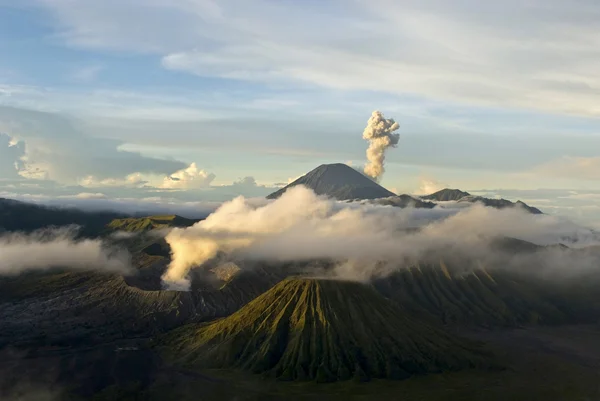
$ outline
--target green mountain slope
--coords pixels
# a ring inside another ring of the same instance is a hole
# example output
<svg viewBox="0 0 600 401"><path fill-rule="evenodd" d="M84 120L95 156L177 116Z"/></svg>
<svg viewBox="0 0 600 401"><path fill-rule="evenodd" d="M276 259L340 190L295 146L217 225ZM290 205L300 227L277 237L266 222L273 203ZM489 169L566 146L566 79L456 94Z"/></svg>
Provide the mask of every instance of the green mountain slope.
<svg viewBox="0 0 600 401"><path fill-rule="evenodd" d="M188 227L196 223L198 220L189 219L176 215L157 215L155 216L150 216L138 218L121 218L112 220L107 226L107 228L117 231L136 232L141 232L156 229L175 227Z"/></svg>
<svg viewBox="0 0 600 401"><path fill-rule="evenodd" d="M291 278L283 281L229 317L208 324L187 326L176 330L165 337L166 354L194 367L201 368L231 368L266 374L284 380L313 380L325 382L355 378L359 380L374 378L403 379L413 375L490 365L488 357L469 342L451 336L438 329L409 318L405 312L380 295L371 287L358 283L329 280Z"/></svg>

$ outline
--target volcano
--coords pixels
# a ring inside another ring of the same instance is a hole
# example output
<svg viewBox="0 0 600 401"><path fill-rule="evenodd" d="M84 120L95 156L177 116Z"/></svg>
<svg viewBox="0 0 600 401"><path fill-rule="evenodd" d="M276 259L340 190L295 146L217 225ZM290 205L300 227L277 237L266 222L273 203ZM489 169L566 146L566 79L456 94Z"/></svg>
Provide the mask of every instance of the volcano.
<svg viewBox="0 0 600 401"><path fill-rule="evenodd" d="M345 164L339 163L334 164L323 164L297 179L285 187L267 196L268 199L275 199L279 197L290 188L299 185L303 185L311 189L318 195L324 195L339 200L368 199L373 199L397 196L383 187L353 168Z"/></svg>
<svg viewBox="0 0 600 401"><path fill-rule="evenodd" d="M327 382L351 379L366 380L370 378L403 379L415 375L490 366L490 356L468 341L453 336L441 330L416 320L377 292L373 287L361 283L323 279L299 278L287 278L232 315L210 324L185 326L172 332L165 340L168 354L176 361L192 368L240 369L286 380L313 380Z"/></svg>

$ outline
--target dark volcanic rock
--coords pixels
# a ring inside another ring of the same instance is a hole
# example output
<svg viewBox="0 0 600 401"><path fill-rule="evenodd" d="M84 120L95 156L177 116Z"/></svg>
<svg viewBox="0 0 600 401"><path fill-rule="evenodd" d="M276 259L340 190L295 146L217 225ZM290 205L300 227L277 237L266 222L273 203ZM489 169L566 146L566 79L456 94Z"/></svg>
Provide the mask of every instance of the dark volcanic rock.
<svg viewBox="0 0 600 401"><path fill-rule="evenodd" d="M299 185L303 185L311 189L318 195L325 195L338 200L367 199L385 198L395 196L395 194L381 186L369 178L345 164L339 163L333 164L324 164L316 168L285 187L267 196L268 199L275 199L279 197L289 188Z"/></svg>
<svg viewBox="0 0 600 401"><path fill-rule="evenodd" d="M15 277L0 279L0 347L9 344L21 346L40 346L85 345L142 335L148 336L165 331L188 322L208 320L231 314L275 284L279 278L266 275L239 274L222 287L209 286L190 292L183 292L159 290L148 290L132 286L138 283L132 278L88 272L64 272L22 274Z"/></svg>

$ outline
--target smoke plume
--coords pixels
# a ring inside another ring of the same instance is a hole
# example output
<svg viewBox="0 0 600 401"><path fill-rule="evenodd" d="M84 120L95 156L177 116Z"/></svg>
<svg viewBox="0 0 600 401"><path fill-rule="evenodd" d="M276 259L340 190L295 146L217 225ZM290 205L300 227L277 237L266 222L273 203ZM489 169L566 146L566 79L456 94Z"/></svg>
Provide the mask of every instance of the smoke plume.
<svg viewBox="0 0 600 401"><path fill-rule="evenodd" d="M0 275L15 275L25 271L36 270L43 270L57 267L81 270L97 270L111 272L127 273L130 268L130 256L127 251L120 249L110 249L100 240L85 239L79 240L75 239L76 232L73 228L37 231L31 234L11 233L0 236Z"/></svg>
<svg viewBox="0 0 600 401"><path fill-rule="evenodd" d="M363 139L369 141L369 146L366 152L368 161L364 169L364 173L377 181L380 179L384 172L385 151L389 148L397 146L400 135L392 133L399 129L399 124L392 119L385 119L383 115L380 111L374 111L368 121L368 123L363 133Z"/></svg>
<svg viewBox="0 0 600 401"><path fill-rule="evenodd" d="M433 209L401 208L338 202L318 196L304 186L297 186L290 189L279 198L267 204L257 205L239 197L225 204L206 219L191 227L174 229L165 237L172 250L172 261L162 280L170 289L188 289L190 284L186 276L190 269L199 266L222 254L234 260L281 262L310 261L324 259L338 261L337 274L347 279L368 279L376 274L385 274L412 263L439 262L441 257L461 255L478 262L506 266L514 262L509 251L501 261L491 246L494 240L509 237L544 245L560 243L576 243L582 246L600 243L598 236L591 231L552 216L530 214L519 208L499 210L478 205L467 207L437 207ZM553 255L542 262L560 269L565 260ZM597 258L579 263L579 267L599 266Z"/></svg>

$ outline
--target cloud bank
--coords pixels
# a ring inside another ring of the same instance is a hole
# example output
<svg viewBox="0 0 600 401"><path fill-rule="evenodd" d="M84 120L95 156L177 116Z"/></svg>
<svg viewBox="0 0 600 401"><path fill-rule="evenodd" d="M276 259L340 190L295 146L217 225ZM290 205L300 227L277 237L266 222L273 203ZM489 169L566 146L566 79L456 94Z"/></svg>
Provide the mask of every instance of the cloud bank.
<svg viewBox="0 0 600 401"><path fill-rule="evenodd" d="M44 270L57 267L78 270L96 270L108 272L126 273L130 271L130 256L127 251L120 249L111 249L101 241L88 239L78 240L74 238L75 231L72 227L68 229L44 230L29 234L11 233L0 235L0 275L16 275L23 272L35 270Z"/></svg>
<svg viewBox="0 0 600 401"><path fill-rule="evenodd" d="M439 261L441 257L469 256L469 260L498 265L497 252L490 251L494 240L510 237L545 245L560 243L580 246L600 244L600 235L565 220L545 215L532 215L516 208L499 210L476 205L469 207L437 207L433 209L399 208L336 202L316 195L306 187L298 186L289 190L280 198L266 204L254 205L241 196L224 204L205 220L185 229L174 229L165 237L172 249L172 261L162 280L169 287L175 289L188 289L190 284L187 275L190 269L202 265L223 253L229 257L247 260L282 262L290 261L335 260L345 267L338 271L346 277L367 279L375 273L375 267L384 264L387 272L411 263ZM556 257L543 259L543 263L562 260ZM516 263L512 258L503 262ZM348 266L361 266L350 270ZM585 266L593 266L589 260Z"/></svg>
<svg viewBox="0 0 600 401"><path fill-rule="evenodd" d="M412 193L415 195L429 195L446 188L449 188L449 185L427 177L419 177L419 187Z"/></svg>
<svg viewBox="0 0 600 401"><path fill-rule="evenodd" d="M107 211L136 216L161 215L169 215L176 214L184 217L197 219L204 218L217 209L223 203L219 201L190 201L174 198L159 196L140 198L112 198L103 193L93 193L83 192L71 195L49 196L26 194L4 193L0 191L0 198L8 198L50 207L65 208L74 208L89 212L103 212ZM260 203L264 202L264 198L248 198L252 201Z"/></svg>
<svg viewBox="0 0 600 401"><path fill-rule="evenodd" d="M77 127L76 122L56 114L14 108L0 105L0 133L4 133L0 138L0 156L7 156L0 164L3 169L28 179L51 180L67 184L73 184L92 179L99 181L122 178L138 173L161 175L167 175L186 167L186 164L175 160L167 160L143 156L135 152L124 151L118 148L124 143L117 140L89 136L82 133ZM4 160L11 160L9 166L4 166ZM11 140L6 143L7 136Z"/></svg>

